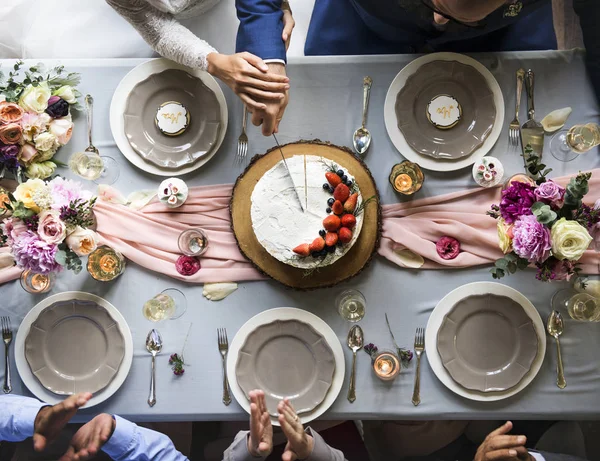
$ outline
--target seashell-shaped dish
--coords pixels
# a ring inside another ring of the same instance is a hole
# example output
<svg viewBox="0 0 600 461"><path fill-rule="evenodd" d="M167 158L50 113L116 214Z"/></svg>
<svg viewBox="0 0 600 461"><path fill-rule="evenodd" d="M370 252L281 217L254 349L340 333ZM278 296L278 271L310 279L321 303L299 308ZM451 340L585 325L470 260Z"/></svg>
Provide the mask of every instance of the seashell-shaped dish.
<svg viewBox="0 0 600 461"><path fill-rule="evenodd" d="M544 129L547 133L551 133L556 131L562 128L565 124L572 111L572 107L566 107L564 108L555 110L551 112L542 119L541 123Z"/></svg>

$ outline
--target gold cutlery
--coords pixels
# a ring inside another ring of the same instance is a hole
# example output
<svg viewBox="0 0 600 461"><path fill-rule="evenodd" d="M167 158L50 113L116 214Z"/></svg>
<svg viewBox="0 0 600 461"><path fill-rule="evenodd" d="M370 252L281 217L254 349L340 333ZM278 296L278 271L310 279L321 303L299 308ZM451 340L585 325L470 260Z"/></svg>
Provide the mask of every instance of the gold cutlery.
<svg viewBox="0 0 600 461"><path fill-rule="evenodd" d="M353 353L352 370L350 378L349 388L347 398L350 403L353 403L356 399L355 383L356 365L356 359L357 353L363 346L363 332L360 326L355 325L350 329L347 340L348 346L352 351Z"/></svg>
<svg viewBox="0 0 600 461"><path fill-rule="evenodd" d="M509 126L509 144L513 147L517 148L519 144L520 132L520 124L519 119L520 105L522 94L522 90L525 74L524 69L520 68L516 73L516 98L515 113L515 117Z"/></svg>
<svg viewBox="0 0 600 461"><path fill-rule="evenodd" d="M559 337L564 332L564 322L561 314L557 311L553 310L548 319L547 324L547 330L549 335L555 338L557 349L557 386L563 390L567 385L564 375L564 371L563 366L560 346Z"/></svg>
<svg viewBox="0 0 600 461"><path fill-rule="evenodd" d="M526 145L530 145L534 154L541 158L544 144L544 130L541 124L535 120L534 91L534 73L530 68L525 75L525 83L528 101L528 120L521 126L521 140L523 151L524 153Z"/></svg>
<svg viewBox="0 0 600 461"><path fill-rule="evenodd" d="M11 382L11 378L9 356L9 346L12 341L12 334L11 325L9 317L5 316L1 317L2 337L5 347L5 372L3 389L4 393L9 393L12 391Z"/></svg>
<svg viewBox="0 0 600 461"><path fill-rule="evenodd" d="M155 380L155 360L156 356L161 352L163 343L162 338L160 334L157 329L152 329L149 333L146 340L146 347L148 351L152 355L151 370L151 377L150 392L148 400L149 407L153 407L156 403Z"/></svg>
<svg viewBox="0 0 600 461"><path fill-rule="evenodd" d="M236 158L236 163L242 163L245 158L247 154L248 144L248 138L246 133L247 117L247 108L244 103L243 112L242 127L242 131L238 139L237 153Z"/></svg>
<svg viewBox="0 0 600 461"><path fill-rule="evenodd" d="M417 359L417 366L415 376L414 388L413 392L412 401L413 405L417 406L421 403L420 396L420 373L421 357L425 349L424 328L417 328L415 338L414 348Z"/></svg>
<svg viewBox="0 0 600 461"><path fill-rule="evenodd" d="M369 131L366 127L367 111L369 102L371 86L372 86L372 77L366 76L363 81L363 104L362 123L360 127L354 131L353 138L353 144L356 152L362 157L369 148L371 140L371 135Z"/></svg>
<svg viewBox="0 0 600 461"><path fill-rule="evenodd" d="M225 328L217 328L218 342L218 348L220 353L222 357L223 379L223 397L222 402L227 406L231 403L231 399L228 381L227 372L226 362L228 350L228 342L227 333Z"/></svg>

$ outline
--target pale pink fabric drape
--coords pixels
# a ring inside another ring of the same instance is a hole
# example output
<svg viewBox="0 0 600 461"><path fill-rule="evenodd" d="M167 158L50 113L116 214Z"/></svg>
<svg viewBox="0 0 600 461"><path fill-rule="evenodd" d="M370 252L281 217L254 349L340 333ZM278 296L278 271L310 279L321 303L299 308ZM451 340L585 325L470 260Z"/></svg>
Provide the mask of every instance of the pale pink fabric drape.
<svg viewBox="0 0 600 461"><path fill-rule="evenodd" d="M379 254L402 267L402 262L393 250L405 248L423 257L425 261L423 268L431 269L444 268L461 268L492 263L503 256L498 246L497 221L485 215L491 205L500 201L501 187L489 189L476 188L440 196L430 197L383 207L383 232ZM436 252L435 243L443 236L452 236L461 242L461 253L453 260L444 260ZM583 273L598 273L599 255L589 249L580 261ZM592 171L588 196L593 203L600 196L600 168ZM555 180L562 185L566 185L571 177L563 177Z"/></svg>

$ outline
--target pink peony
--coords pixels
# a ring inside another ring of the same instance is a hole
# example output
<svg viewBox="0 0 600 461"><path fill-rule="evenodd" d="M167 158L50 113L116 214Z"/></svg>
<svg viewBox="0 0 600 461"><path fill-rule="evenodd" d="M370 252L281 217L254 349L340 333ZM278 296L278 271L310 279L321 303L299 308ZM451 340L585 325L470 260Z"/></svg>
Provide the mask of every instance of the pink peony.
<svg viewBox="0 0 600 461"><path fill-rule="evenodd" d="M536 217L532 215L523 215L514 224L513 232L514 236L513 241L513 248L515 253L522 258L526 259L530 262L543 262L549 257L551 248L551 239L549 229L538 221Z"/></svg>
<svg viewBox="0 0 600 461"><path fill-rule="evenodd" d="M60 219L58 211L50 211L46 210L39 215L38 232L40 239L50 244L59 244L66 238L66 226Z"/></svg>
<svg viewBox="0 0 600 461"><path fill-rule="evenodd" d="M181 255L176 262L176 269L178 273L185 276L189 276L193 275L200 270L201 267L198 259L190 256Z"/></svg>
<svg viewBox="0 0 600 461"><path fill-rule="evenodd" d="M456 239L452 237L446 236L442 236L436 244L436 249L438 254L442 259L449 260L456 258L460 252L460 242Z"/></svg>
<svg viewBox="0 0 600 461"><path fill-rule="evenodd" d="M72 180L68 180L58 176L48 183L53 200L52 209L60 210L64 206L68 206L73 202L79 199L80 200L87 201L92 198L92 193L82 189L82 185L78 182Z"/></svg>
<svg viewBox="0 0 600 461"><path fill-rule="evenodd" d="M9 239L13 240L17 239L19 235L27 230L27 226L20 219L14 218L9 218L4 220L3 227L3 232Z"/></svg>
<svg viewBox="0 0 600 461"><path fill-rule="evenodd" d="M25 143L22 147L21 151L18 158L23 164L27 165L33 162L38 153L37 149L31 144Z"/></svg>

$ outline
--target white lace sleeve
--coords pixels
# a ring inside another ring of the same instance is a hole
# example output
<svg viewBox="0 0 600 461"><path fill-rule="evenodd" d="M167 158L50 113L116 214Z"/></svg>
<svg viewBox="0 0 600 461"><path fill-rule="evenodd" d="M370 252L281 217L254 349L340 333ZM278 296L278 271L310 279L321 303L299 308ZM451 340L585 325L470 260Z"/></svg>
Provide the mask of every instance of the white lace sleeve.
<svg viewBox="0 0 600 461"><path fill-rule="evenodd" d="M207 69L207 54L217 51L205 41L200 39L178 21L170 14L162 12L152 6L145 0L105 0L111 6L133 26L153 49L162 56L192 68Z"/></svg>

